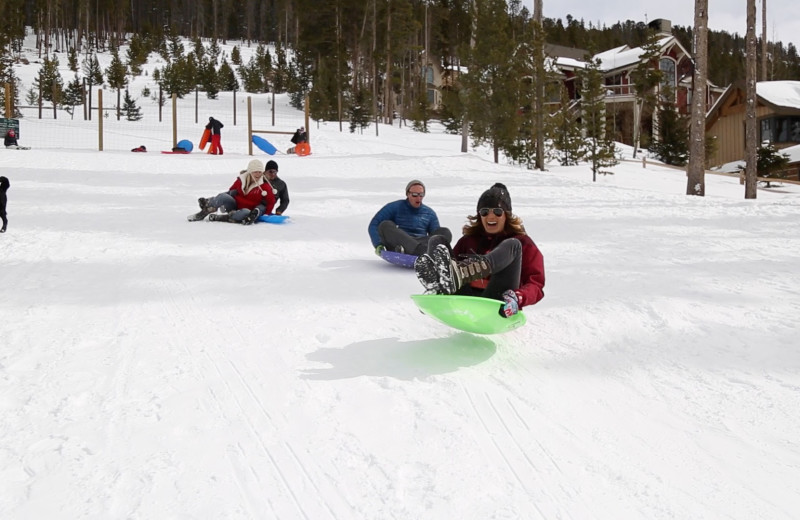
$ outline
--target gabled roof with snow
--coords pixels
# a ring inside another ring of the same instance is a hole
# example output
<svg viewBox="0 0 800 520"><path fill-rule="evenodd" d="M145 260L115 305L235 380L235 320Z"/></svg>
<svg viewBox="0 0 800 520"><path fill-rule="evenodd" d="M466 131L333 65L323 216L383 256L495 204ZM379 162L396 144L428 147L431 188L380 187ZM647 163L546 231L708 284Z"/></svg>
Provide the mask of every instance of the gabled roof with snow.
<svg viewBox="0 0 800 520"><path fill-rule="evenodd" d="M566 57L559 57L555 58L546 58L546 65L549 71L558 71L559 69L572 70L585 69L587 64L584 61Z"/></svg>
<svg viewBox="0 0 800 520"><path fill-rule="evenodd" d="M756 92L758 96L765 104L783 108L800 109L800 81L794 81L787 80L783 81L764 81L756 83Z"/></svg>
<svg viewBox="0 0 800 520"><path fill-rule="evenodd" d="M642 47L631 48L626 45L598 53L592 59L599 59L601 63L600 69L604 72L627 68L638 64L641 60L641 56L647 51ZM675 37L670 35L662 38L657 41L662 53L672 45L676 45L682 50L684 54L688 54Z"/></svg>
<svg viewBox="0 0 800 520"><path fill-rule="evenodd" d="M756 83L756 91L758 103L769 108L776 113L789 114L793 115L800 114L800 81L782 80L784 81L764 81ZM710 129L723 114L726 108L744 103L746 86L744 80L739 80L728 86L716 101L706 114L706 130Z"/></svg>

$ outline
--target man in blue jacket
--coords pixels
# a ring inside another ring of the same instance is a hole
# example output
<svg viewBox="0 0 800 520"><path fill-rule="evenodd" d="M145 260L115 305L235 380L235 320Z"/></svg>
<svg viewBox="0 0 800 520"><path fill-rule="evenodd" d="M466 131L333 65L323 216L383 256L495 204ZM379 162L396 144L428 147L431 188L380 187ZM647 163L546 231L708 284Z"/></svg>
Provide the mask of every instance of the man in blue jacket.
<svg viewBox="0 0 800 520"><path fill-rule="evenodd" d="M427 242L432 235L444 236L449 244L452 238L451 230L440 226L438 218L434 210L422 203L425 193L425 186L420 180L412 180L407 184L405 192L406 198L391 202L382 207L371 220L368 229L371 241L376 253L380 255L381 251L385 250L415 255L421 254L427 251Z"/></svg>

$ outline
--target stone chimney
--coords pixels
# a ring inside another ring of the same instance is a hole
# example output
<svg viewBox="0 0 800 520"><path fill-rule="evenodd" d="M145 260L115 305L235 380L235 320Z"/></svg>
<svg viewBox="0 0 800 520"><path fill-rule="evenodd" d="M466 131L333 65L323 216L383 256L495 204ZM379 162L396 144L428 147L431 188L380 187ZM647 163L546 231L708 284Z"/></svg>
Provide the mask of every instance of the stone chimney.
<svg viewBox="0 0 800 520"><path fill-rule="evenodd" d="M648 27L652 28L659 34L672 35L672 24L670 20L664 19L655 19L648 24Z"/></svg>

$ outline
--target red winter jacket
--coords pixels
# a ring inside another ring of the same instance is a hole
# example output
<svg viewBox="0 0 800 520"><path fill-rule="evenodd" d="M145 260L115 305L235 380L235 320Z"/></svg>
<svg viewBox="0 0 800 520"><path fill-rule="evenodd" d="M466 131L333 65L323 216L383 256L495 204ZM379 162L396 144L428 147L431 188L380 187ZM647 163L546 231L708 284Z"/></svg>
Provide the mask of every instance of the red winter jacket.
<svg viewBox="0 0 800 520"><path fill-rule="evenodd" d="M539 249L528 235L518 234L506 235L500 234L494 235L480 234L476 235L463 236L456 244L453 249L453 256L456 260L461 255L485 254L494 249L499 243L508 238L515 238L519 240L522 246L522 258L520 288L516 290L523 295L521 306L533 305L544 297L543 288L545 284L545 276L543 256ZM479 289L485 289L488 283L488 278L471 282L472 286Z"/></svg>
<svg viewBox="0 0 800 520"><path fill-rule="evenodd" d="M248 193L243 193L243 180L248 174L245 172L238 177L228 191L235 191L234 199L236 199L237 209L253 209L259 205L263 204L266 208L263 214L271 214L275 203L275 196L271 187L267 181L266 177L262 177L262 184L252 187Z"/></svg>

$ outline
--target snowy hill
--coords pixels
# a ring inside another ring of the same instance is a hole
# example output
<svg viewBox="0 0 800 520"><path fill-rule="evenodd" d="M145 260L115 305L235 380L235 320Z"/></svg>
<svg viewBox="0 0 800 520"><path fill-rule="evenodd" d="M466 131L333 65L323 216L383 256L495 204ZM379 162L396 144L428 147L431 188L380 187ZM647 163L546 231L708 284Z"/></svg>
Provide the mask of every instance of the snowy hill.
<svg viewBox="0 0 800 520"><path fill-rule="evenodd" d="M492 163L487 149L460 154L460 137L385 126L359 134L341 133L337 122L313 126L311 157L275 156L292 196L289 224L245 226L185 220L199 198L223 191L250 159L243 141L229 134L224 157L195 153L183 156L38 147L28 152L0 150L0 174L9 177L9 231L0 237L0 518L427 519L792 519L800 505L800 353L798 348L800 188L788 185L746 201L736 178L707 175L706 198L686 197L684 172L628 160L593 184L588 165L537 172ZM483 190L498 180L509 185L514 209L544 254L547 276L544 301L525 309L528 325L502 336L460 334L419 313L409 296L422 291L411 271L391 266L374 255L366 232L369 219L384 203L399 198L412 177L427 183L427 202L457 237ZM69 123L61 119L40 123L52 129ZM222 101L214 112L229 121ZM169 129L151 138L170 141Z"/></svg>

